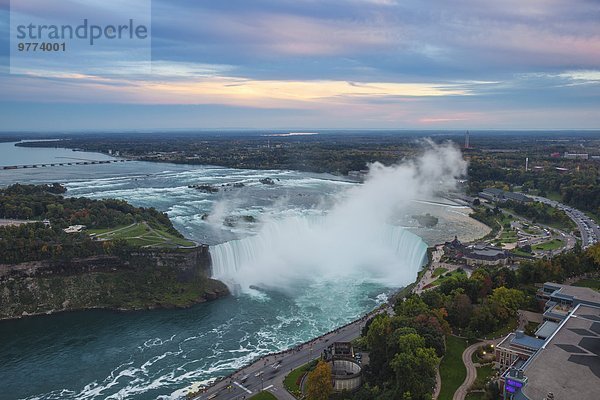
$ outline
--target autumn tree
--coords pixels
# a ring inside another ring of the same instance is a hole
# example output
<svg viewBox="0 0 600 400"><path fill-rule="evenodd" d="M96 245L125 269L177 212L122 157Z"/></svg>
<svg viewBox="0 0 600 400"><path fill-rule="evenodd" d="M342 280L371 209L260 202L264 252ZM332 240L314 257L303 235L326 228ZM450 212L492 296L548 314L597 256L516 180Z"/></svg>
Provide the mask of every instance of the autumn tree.
<svg viewBox="0 0 600 400"><path fill-rule="evenodd" d="M332 372L330 364L320 360L319 362L314 370L308 374L306 386L307 392L307 400L327 400L332 392L333 391L332 380Z"/></svg>

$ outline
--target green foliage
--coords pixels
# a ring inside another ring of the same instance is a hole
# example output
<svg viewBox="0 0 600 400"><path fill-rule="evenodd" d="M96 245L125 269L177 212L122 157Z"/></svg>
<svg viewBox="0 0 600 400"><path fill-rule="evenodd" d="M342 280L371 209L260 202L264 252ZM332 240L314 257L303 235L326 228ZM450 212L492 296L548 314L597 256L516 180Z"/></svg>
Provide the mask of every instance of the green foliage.
<svg viewBox="0 0 600 400"><path fill-rule="evenodd" d="M380 400L389 399L426 399L430 397L435 381L435 368L445 351L444 335L450 331L443 307L432 307L418 295L412 295L405 299L399 298L394 307L395 315L381 314L372 319L367 325L365 335L367 347L369 351L370 364L366 370L367 385L353 398L358 399L366 398ZM432 304L439 305L439 299L430 296L426 299Z"/></svg>
<svg viewBox="0 0 600 400"><path fill-rule="evenodd" d="M16 226L0 226L0 263L11 264L30 261L49 260L63 260L123 252L126 248L152 244L144 240L124 242L120 236L111 237L109 242L94 241L85 233L66 234L62 229L71 225L84 225L93 230L143 222L147 229L160 233L164 240L177 245L191 244L182 239L181 235L173 226L168 217L152 208L136 208L124 201L116 200L93 200L85 198L66 198L61 195L66 189L58 184L50 185L24 185L16 184L0 190L0 218L15 219L27 219L35 221L50 220L50 227L40 223L29 223Z"/></svg>
<svg viewBox="0 0 600 400"><path fill-rule="evenodd" d="M589 278L591 279L582 279L578 281L573 284L574 286L585 287L591 288L597 291L600 291L600 279L595 279Z"/></svg>
<svg viewBox="0 0 600 400"><path fill-rule="evenodd" d="M451 400L456 389L463 383L466 376L466 369L462 361L462 354L468 345L469 344L467 340L452 336L448 336L446 339L446 353L443 358L440 365L440 373L442 384L440 394L438 398L440 400Z"/></svg>
<svg viewBox="0 0 600 400"><path fill-rule="evenodd" d="M66 264L62 273L38 275L25 279L7 280L0 282L0 303L4 305L0 310L0 318L13 318L24 313L41 313L51 310L96 308L119 309L142 309L160 307L186 307L203 300L206 292L223 292L227 289L222 283L207 278L199 273L183 281L179 275L180 270L171 265L158 265L155 254L150 254L130 261L128 267L118 262L108 271L92 271L84 273L80 271L69 271Z"/></svg>
<svg viewBox="0 0 600 400"><path fill-rule="evenodd" d="M525 171L521 166L523 159L522 154L517 160L511 159L512 155L503 155L500 159L496 156L488 156L480 155L471 158L469 168L469 192L476 194L484 188L503 186L506 190L508 185L523 185L524 190L536 189L541 196L553 193L559 193L559 201L579 209L591 212L597 215L600 214L600 187L598 183L600 177L597 167L592 163L583 163L573 160L553 160L553 163L560 163L570 171L566 172L557 171L552 165L542 171Z"/></svg>
<svg viewBox="0 0 600 400"><path fill-rule="evenodd" d="M590 272L596 272L600 271L600 261L597 256L600 251L600 244L596 244L585 251L576 250L558 255L550 259L545 259L522 263L518 273L519 281L524 284L552 281L557 282L563 282L566 278L579 275Z"/></svg>
<svg viewBox="0 0 600 400"><path fill-rule="evenodd" d="M285 377L284 382L284 387L291 393L295 395L300 396L301 395L300 384L301 378L315 367L317 363L316 361L313 361L304 365L303 365L292 371Z"/></svg>
<svg viewBox="0 0 600 400"><path fill-rule="evenodd" d="M563 229L571 229L575 228L575 224L573 222L564 211L541 202L522 203L512 201L508 201L500 205L504 208L507 208L524 217L536 223L541 223Z"/></svg>
<svg viewBox="0 0 600 400"><path fill-rule="evenodd" d="M76 257L87 257L95 255L108 253L102 243L91 240L88 235L81 233L67 235L62 229L55 227L47 227L40 223L35 224L25 224L18 226L10 226L0 227L0 264L11 264L37 260L69 260Z"/></svg>
<svg viewBox="0 0 600 400"><path fill-rule="evenodd" d="M97 200L86 198L72 198L60 196L65 192L64 187L56 184L51 186L43 185L24 185L16 184L0 190L0 218L19 219L49 220L55 226L62 228L72 225L85 225L89 229L109 228L144 221L157 226L164 226L175 235L180 235L173 227L167 215L159 212L153 208L137 208L122 200L111 199Z"/></svg>
<svg viewBox="0 0 600 400"><path fill-rule="evenodd" d="M408 333L398 337L398 344L399 350L393 358L390 364L396 375L395 385L396 384L395 392L398 395L402 394L403 398L418 399L426 399L431 392L435 384L436 368L439 360L433 348L429 347L425 347L425 341L423 337L415 333Z"/></svg>

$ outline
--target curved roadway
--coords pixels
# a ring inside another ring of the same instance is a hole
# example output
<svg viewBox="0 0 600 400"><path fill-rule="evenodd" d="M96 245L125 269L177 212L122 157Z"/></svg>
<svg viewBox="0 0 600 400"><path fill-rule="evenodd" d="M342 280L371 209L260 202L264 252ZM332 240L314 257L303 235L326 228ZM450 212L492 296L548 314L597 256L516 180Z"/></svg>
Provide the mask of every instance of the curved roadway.
<svg viewBox="0 0 600 400"><path fill-rule="evenodd" d="M467 394L469 389L473 384L477 377L477 369L474 364L472 360L472 356L475 351L480 347L492 344L496 345L499 339L494 339L492 340L485 340L474 344L466 348L462 355L462 360L467 370L467 375L463 383L456 391L453 396L453 400L464 400Z"/></svg>

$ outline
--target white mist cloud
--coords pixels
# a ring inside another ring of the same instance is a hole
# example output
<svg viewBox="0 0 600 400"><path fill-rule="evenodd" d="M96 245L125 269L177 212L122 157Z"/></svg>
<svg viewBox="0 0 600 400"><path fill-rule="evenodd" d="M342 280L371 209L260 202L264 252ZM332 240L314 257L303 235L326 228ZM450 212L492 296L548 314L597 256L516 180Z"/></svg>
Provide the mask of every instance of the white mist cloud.
<svg viewBox="0 0 600 400"><path fill-rule="evenodd" d="M413 160L406 160L397 165L387 167L378 163L372 164L365 184L355 186L344 193L324 217L287 217L266 222L255 236L222 244L211 249L214 277L223 280L234 289L246 290L253 285L292 291L299 286L320 280L334 282L350 279L361 282L366 281L376 282L392 287L402 286L414 280L427 247L422 240L409 232L391 225L390 221L395 214L405 209L412 200L430 198L437 192L443 192L455 187L457 179L465 174L467 165L458 149L450 144L437 145L428 141L422 154Z"/></svg>

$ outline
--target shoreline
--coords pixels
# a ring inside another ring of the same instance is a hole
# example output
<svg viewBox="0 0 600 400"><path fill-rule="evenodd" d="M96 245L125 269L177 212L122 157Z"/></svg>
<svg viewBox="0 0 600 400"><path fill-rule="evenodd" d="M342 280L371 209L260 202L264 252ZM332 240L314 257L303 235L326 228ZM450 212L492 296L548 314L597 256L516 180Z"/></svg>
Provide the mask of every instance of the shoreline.
<svg viewBox="0 0 600 400"><path fill-rule="evenodd" d="M216 301L229 296L229 293L222 296L217 295L215 298L211 299L201 298L187 305L175 305L175 304L159 306L153 306L134 308L91 307L56 310L51 310L43 312L29 313L13 317L0 317L0 324L6 322L45 317L50 317L61 314L90 312L101 311L119 314L126 314L165 310L186 310L198 305Z"/></svg>
<svg viewBox="0 0 600 400"><path fill-rule="evenodd" d="M307 346L311 346L328 336L336 333L358 323L362 323L377 315L390 309L400 296L405 297L411 293L413 289L420 279L419 274L427 269L432 261L430 255L432 250L435 250L435 246L427 248L426 254L427 260L419 269L415 281L401 288L392 291L389 295L386 301L370 311L362 315L357 318L320 335L307 340L287 349L263 355L232 372L224 376L218 377L213 380L208 384L199 386L199 390L195 392L189 392L184 396L187 398L196 399L201 395L203 390L211 388L228 379L232 379L241 372L251 368L272 357L275 359L279 356L289 354L303 350ZM193 389L198 383L194 383L181 390Z"/></svg>

